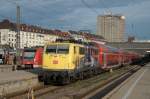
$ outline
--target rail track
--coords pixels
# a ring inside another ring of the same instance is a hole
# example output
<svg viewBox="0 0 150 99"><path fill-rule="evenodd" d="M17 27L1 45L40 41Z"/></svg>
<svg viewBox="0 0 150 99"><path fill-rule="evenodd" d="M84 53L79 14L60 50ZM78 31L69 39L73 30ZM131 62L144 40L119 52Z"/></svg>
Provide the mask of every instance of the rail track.
<svg viewBox="0 0 150 99"><path fill-rule="evenodd" d="M6 96L5 98L8 99L6 98L11 99L32 99L34 97L35 98L45 94L55 92L55 91L60 89L64 87L63 86L59 86L45 85L42 84L33 88L29 88L29 90L27 90L20 92L7 95Z"/></svg>
<svg viewBox="0 0 150 99"><path fill-rule="evenodd" d="M82 95L81 94L79 98L90 99L88 98L93 99L101 99L102 98L116 87L119 85L128 78L132 75L141 68L139 67L135 67L131 69L115 78L111 80L111 79L107 81L106 80L106 84L105 82L103 86L103 84L98 87L94 88L93 90L89 91Z"/></svg>
<svg viewBox="0 0 150 99"><path fill-rule="evenodd" d="M23 93L19 93L14 95L8 95L7 98L12 99L26 99L30 96L31 97L33 97L37 99L57 99L61 97L62 98L72 99L91 98L102 97L105 95L114 88L130 76L139 69L140 69L140 66L131 66L133 67L128 66L127 67L123 67L119 69L114 70L114 72L110 73L108 72L95 76L91 78L79 81L76 82L68 85L63 86L45 85L47 86L41 85L39 86Z"/></svg>

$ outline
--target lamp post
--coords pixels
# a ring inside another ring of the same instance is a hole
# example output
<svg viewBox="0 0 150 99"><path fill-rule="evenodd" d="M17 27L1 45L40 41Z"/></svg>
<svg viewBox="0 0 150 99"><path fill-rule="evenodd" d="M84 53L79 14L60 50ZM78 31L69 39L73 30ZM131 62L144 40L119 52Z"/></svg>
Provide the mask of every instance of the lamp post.
<svg viewBox="0 0 150 99"><path fill-rule="evenodd" d="M16 21L17 25L16 23L17 30L16 39L16 49L19 49L20 47L20 7L21 6L17 5L16 10L17 10L16 14L17 22Z"/></svg>

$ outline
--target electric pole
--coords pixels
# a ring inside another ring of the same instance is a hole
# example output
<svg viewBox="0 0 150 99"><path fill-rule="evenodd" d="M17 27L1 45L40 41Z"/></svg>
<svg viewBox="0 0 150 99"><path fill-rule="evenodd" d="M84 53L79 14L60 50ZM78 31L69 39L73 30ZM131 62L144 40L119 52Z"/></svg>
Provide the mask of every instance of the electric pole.
<svg viewBox="0 0 150 99"><path fill-rule="evenodd" d="M16 10L16 16L17 20L16 24L17 22L16 26L17 30L16 39L16 49L19 49L20 47L20 6L18 4L16 7L17 12Z"/></svg>

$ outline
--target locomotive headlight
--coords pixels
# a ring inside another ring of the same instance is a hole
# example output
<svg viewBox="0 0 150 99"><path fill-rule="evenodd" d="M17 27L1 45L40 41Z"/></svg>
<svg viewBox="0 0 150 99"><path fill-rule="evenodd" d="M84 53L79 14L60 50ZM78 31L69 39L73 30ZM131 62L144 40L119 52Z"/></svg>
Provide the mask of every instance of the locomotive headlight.
<svg viewBox="0 0 150 99"><path fill-rule="evenodd" d="M36 59L34 59L34 62L36 62Z"/></svg>
<svg viewBox="0 0 150 99"><path fill-rule="evenodd" d="M37 60L35 58L34 60L34 64L38 64Z"/></svg>

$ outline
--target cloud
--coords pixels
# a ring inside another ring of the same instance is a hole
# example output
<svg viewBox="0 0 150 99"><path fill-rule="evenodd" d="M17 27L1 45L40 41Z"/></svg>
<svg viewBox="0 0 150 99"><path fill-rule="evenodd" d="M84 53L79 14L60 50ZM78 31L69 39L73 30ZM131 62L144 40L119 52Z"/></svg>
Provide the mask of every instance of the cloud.
<svg viewBox="0 0 150 99"><path fill-rule="evenodd" d="M94 31L95 33L96 29L96 21L97 15L99 15L103 14L109 9L115 14L122 14L126 16L126 32L132 32L131 28L131 24L135 24L138 28L136 28L137 31L144 32L146 36L149 30L150 32L150 29L146 26L150 25L150 15L149 11L150 7L150 1L148 0L17 0L21 8L21 19L23 23L41 25L42 27L53 28L57 28L65 30L73 29L74 30L86 29L90 29ZM0 9L1 13L0 15L0 19L4 18L5 16L13 21L17 20L16 19L16 5L11 2L15 2L12 0L1 0L0 3Z"/></svg>
<svg viewBox="0 0 150 99"><path fill-rule="evenodd" d="M149 38L150 40L150 35L148 35L150 30L148 26L150 25L150 15L149 11L150 7L149 4L150 6L150 1L146 1L144 2L138 3L133 5L129 5L124 7L116 7L112 8L113 13L120 13L126 16L126 33L128 33L128 35L133 35L140 39L147 39ZM131 26L134 25L134 27Z"/></svg>

